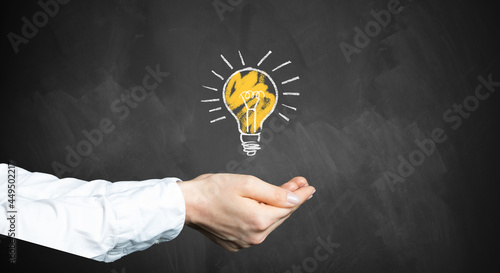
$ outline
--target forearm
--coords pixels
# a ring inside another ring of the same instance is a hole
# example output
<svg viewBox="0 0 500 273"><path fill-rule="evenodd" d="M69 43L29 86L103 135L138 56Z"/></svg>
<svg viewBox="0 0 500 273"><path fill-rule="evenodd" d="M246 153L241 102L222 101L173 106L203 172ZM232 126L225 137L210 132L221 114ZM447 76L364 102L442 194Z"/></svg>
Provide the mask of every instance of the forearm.
<svg viewBox="0 0 500 273"><path fill-rule="evenodd" d="M172 178L110 183L101 179L89 182L72 178L59 179L52 175L29 172L17 167L16 205L18 209L16 238L31 242L89 258L109 262L135 251L146 249L156 242L170 241L179 234L184 224L185 211L184 200L176 179ZM7 179L6 170L8 165L0 164L0 188L6 188ZM2 219L6 219L6 210L7 196L1 193L0 198ZM0 233L8 235L7 224L1 224Z"/></svg>

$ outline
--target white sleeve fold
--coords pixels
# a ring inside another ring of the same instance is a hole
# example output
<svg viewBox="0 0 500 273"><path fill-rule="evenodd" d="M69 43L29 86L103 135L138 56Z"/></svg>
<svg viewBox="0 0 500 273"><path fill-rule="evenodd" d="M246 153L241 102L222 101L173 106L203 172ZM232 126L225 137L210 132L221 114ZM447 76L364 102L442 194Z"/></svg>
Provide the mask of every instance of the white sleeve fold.
<svg viewBox="0 0 500 273"><path fill-rule="evenodd" d="M175 178L154 179L141 181L125 181L112 183L104 180L85 181L73 178L60 179L52 175L27 171L16 166L16 238L92 259L107 262L111 262L133 252L143 250L156 243L172 240L182 231L185 218L185 205L183 196ZM0 229L1 234L8 235L10 223L6 220L8 200L7 191L7 164L0 164Z"/></svg>

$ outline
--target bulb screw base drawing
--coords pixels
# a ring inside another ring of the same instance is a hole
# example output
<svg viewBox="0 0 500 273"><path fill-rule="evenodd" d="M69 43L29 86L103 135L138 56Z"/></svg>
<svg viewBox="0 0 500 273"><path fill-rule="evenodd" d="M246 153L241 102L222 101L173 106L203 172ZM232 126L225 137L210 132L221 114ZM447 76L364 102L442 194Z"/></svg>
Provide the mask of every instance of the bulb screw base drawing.
<svg viewBox="0 0 500 273"><path fill-rule="evenodd" d="M248 156L254 156L261 148L259 144L260 140L260 133L258 134L242 134L240 135L240 139L242 144L243 150L247 155Z"/></svg>

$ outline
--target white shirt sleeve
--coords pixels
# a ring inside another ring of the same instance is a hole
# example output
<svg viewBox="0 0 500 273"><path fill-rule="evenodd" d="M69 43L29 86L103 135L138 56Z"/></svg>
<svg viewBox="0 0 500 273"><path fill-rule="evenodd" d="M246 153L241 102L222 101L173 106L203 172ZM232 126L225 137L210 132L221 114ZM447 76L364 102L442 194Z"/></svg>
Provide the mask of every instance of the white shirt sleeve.
<svg viewBox="0 0 500 273"><path fill-rule="evenodd" d="M155 179L140 181L125 181L112 183L104 180L85 181L73 178L60 179L52 175L27 171L16 166L15 209L15 238L100 261L111 262L133 252L149 248L152 244L172 240L182 231L185 219L185 206L184 199L176 178ZM8 165L0 163L0 234L9 235L10 224L8 220Z"/></svg>

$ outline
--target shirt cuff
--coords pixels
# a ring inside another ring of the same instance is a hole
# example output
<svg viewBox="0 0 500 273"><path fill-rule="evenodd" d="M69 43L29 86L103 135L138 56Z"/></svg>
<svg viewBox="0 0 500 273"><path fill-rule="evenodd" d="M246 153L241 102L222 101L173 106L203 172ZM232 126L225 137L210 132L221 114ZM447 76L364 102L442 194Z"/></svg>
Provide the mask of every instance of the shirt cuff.
<svg viewBox="0 0 500 273"><path fill-rule="evenodd" d="M185 220L185 201L181 190L177 183L181 179L173 178L166 178L159 180L149 180L141 182L142 186L127 188L124 182L110 184L106 194L106 196L112 205L116 219L116 225L114 247L105 254L93 259L106 262L112 262L130 253L143 250L148 248L155 243L169 241L177 237L182 230Z"/></svg>

